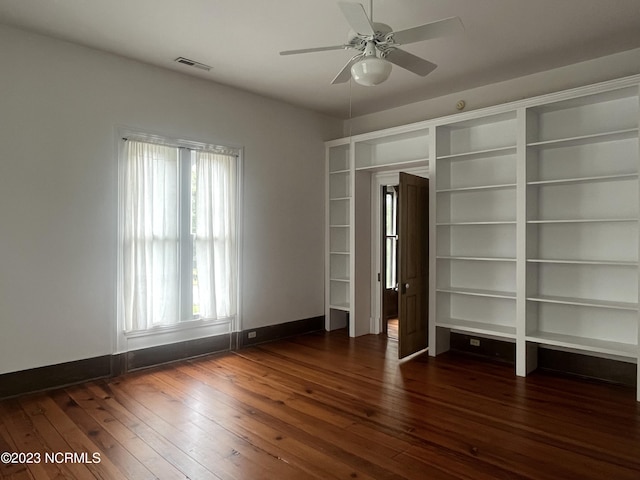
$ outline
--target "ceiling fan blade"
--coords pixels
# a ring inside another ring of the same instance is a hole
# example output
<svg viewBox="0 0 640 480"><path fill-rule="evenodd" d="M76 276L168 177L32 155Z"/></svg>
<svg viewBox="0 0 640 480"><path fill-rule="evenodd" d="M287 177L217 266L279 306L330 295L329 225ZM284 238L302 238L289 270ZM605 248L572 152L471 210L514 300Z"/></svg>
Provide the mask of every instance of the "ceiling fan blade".
<svg viewBox="0 0 640 480"><path fill-rule="evenodd" d="M302 49L282 51L281 50L280 55L290 55L308 53L326 51L335 50L339 50L349 48L349 45L336 45L338 46L333 46L321 47Z"/></svg>
<svg viewBox="0 0 640 480"><path fill-rule="evenodd" d="M334 78L330 84L338 84L347 82L351 77L351 66L359 60L363 56L362 54L358 54L351 59Z"/></svg>
<svg viewBox="0 0 640 480"><path fill-rule="evenodd" d="M362 35L373 36L375 33L373 26L362 5L358 3L342 2L337 2L351 28L357 33Z"/></svg>
<svg viewBox="0 0 640 480"><path fill-rule="evenodd" d="M331 81L331 85L335 85L339 83L343 83L348 82L351 77L351 66L359 60L362 56L362 54L358 54L350 60L346 64Z"/></svg>
<svg viewBox="0 0 640 480"><path fill-rule="evenodd" d="M427 75L437 68L437 65L428 61L403 50L396 48L388 53L385 59L397 65L418 75L423 76Z"/></svg>
<svg viewBox="0 0 640 480"><path fill-rule="evenodd" d="M451 17L446 19L391 33L393 40L398 44L403 45L455 34L460 33L464 31L464 27L459 17Z"/></svg>

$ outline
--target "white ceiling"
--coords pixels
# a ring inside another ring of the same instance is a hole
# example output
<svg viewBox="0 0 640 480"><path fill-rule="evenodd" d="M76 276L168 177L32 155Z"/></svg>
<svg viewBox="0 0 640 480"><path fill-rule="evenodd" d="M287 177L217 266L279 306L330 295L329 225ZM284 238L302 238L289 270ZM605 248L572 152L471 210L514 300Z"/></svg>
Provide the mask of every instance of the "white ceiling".
<svg viewBox="0 0 640 480"><path fill-rule="evenodd" d="M334 76L353 55L348 51L331 51L292 56L279 56L278 51L339 44L346 41L349 28L334 0L0 0L0 22L31 30L236 87L342 118L348 117L350 88L352 97L351 113L356 116L626 50L640 47L640 0L374 0L374 20L386 23L398 30L452 16L460 16L465 26L465 34L409 45L403 48L440 66L424 79L395 66L388 81L378 87L362 87L355 84L329 85ZM210 72L189 68L172 61L179 55L213 66ZM368 12L368 0L361 0Z"/></svg>

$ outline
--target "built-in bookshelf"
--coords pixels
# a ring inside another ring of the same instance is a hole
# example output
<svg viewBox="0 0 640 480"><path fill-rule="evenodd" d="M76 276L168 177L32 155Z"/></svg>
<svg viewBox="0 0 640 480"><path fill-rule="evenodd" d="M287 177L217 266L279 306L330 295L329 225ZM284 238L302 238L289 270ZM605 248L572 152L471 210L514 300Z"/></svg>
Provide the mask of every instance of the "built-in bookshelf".
<svg viewBox="0 0 640 480"><path fill-rule="evenodd" d="M327 297L327 307L326 316L328 329L346 323L351 304L351 210L352 196L350 154L350 147L348 143L343 143L327 148L328 195L327 216L327 261L328 269L326 293ZM337 316L341 321L334 321Z"/></svg>
<svg viewBox="0 0 640 480"><path fill-rule="evenodd" d="M436 204L436 267L435 322L437 327L515 339L516 331L516 160L516 112L506 113L437 127L436 140L435 190Z"/></svg>
<svg viewBox="0 0 640 480"><path fill-rule="evenodd" d="M637 361L638 349L638 218L639 213L638 180L638 88L634 86L528 108L526 115L526 207L527 231L526 340L534 343L629 358Z"/></svg>
<svg viewBox="0 0 640 480"><path fill-rule="evenodd" d="M430 279L429 306L429 351L432 356L448 349L449 332L462 332L516 343L516 374L525 375L536 367L537 349L543 347L637 363L640 355L639 267L640 235L640 162L639 139L640 109L640 75L474 111L364 134L328 143L328 305L353 313L354 302L361 306L373 302L372 297L353 293L375 287L372 250L366 245L371 235L371 208L361 208L370 198L372 173L428 165L430 181L429 234Z"/></svg>

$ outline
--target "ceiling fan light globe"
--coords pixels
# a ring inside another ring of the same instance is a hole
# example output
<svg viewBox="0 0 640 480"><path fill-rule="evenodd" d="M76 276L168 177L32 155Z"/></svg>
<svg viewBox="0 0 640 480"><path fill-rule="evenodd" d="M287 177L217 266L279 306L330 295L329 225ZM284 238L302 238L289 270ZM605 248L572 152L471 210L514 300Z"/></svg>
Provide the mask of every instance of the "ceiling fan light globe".
<svg viewBox="0 0 640 480"><path fill-rule="evenodd" d="M354 80L359 84L365 86L375 86L387 80L392 70L392 64L384 59L372 56L368 56L354 64L351 68L351 73Z"/></svg>

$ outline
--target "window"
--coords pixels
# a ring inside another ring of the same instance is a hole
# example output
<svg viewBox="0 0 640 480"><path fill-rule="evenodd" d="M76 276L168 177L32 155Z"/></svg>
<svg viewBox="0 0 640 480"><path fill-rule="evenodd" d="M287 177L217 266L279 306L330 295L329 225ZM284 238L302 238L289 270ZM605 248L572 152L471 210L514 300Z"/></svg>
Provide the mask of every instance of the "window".
<svg viewBox="0 0 640 480"><path fill-rule="evenodd" d="M385 289L395 289L397 286L397 246L398 242L397 225L397 209L398 197L397 186L387 186L385 189L385 246Z"/></svg>
<svg viewBox="0 0 640 480"><path fill-rule="evenodd" d="M227 148L154 138L150 139L127 136L122 147L120 179L120 217L119 293L121 324L125 332L132 333L163 327L179 326L185 322L230 320L235 317L237 306L238 263L237 214L238 152Z"/></svg>

